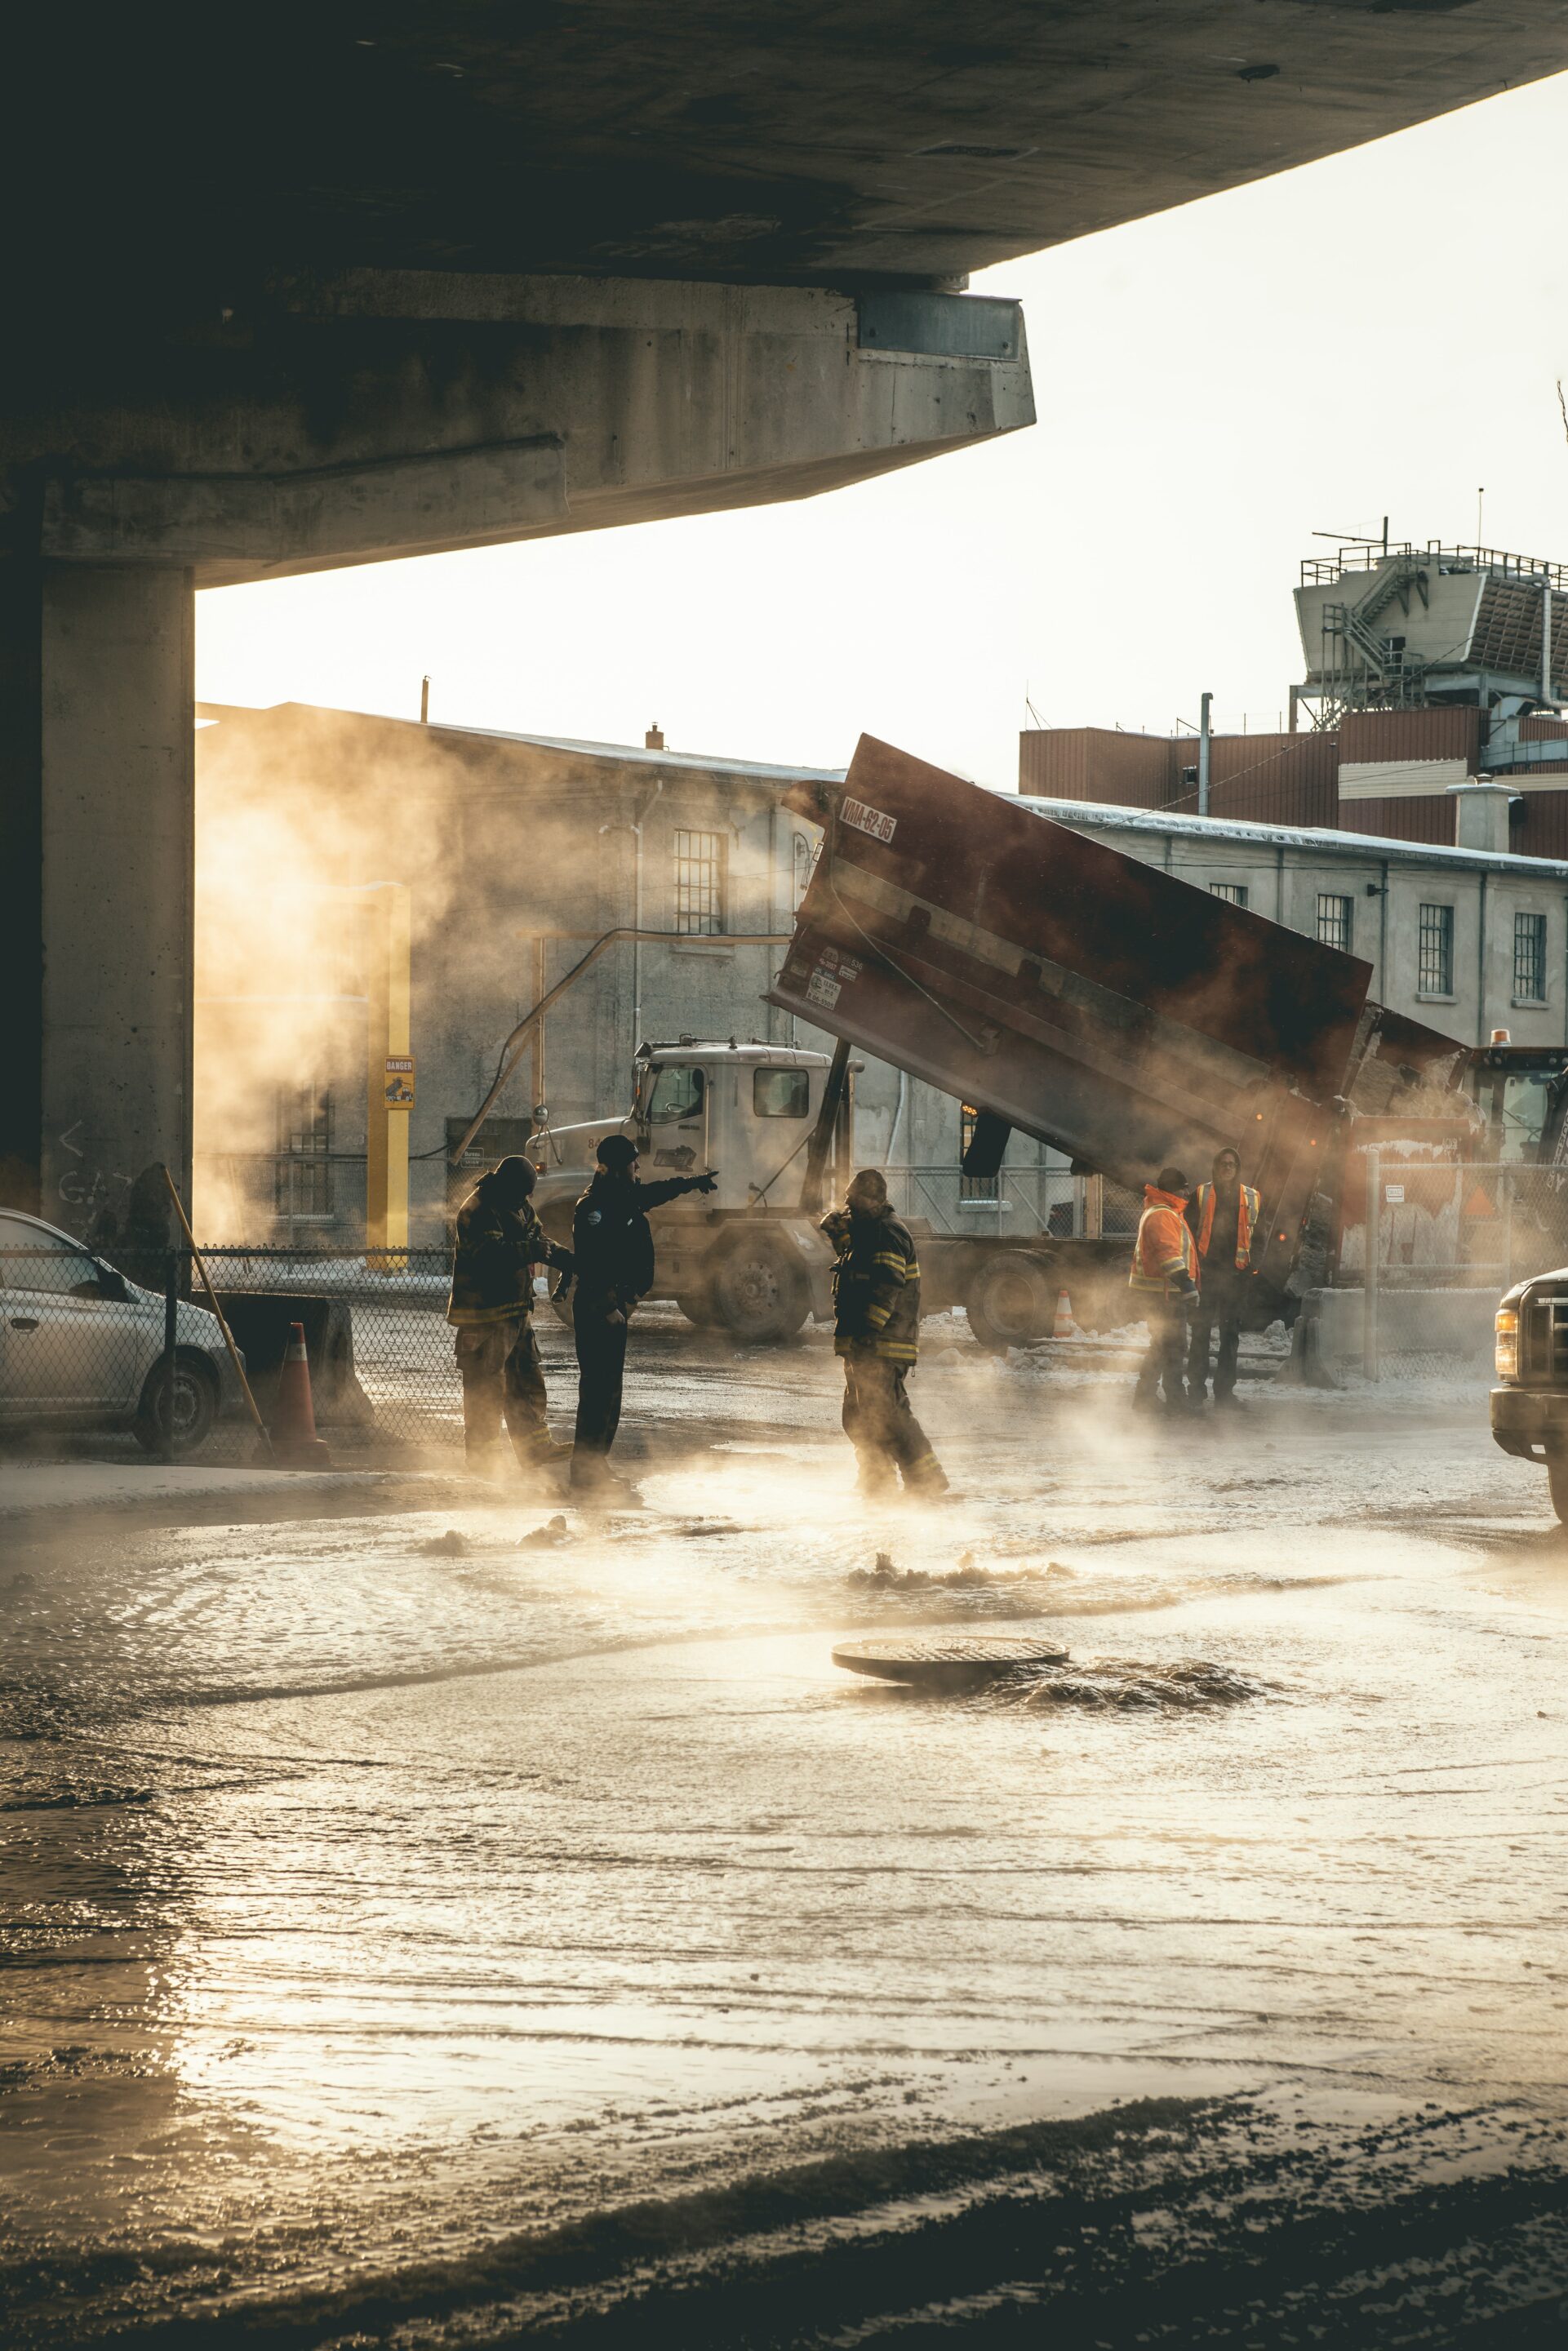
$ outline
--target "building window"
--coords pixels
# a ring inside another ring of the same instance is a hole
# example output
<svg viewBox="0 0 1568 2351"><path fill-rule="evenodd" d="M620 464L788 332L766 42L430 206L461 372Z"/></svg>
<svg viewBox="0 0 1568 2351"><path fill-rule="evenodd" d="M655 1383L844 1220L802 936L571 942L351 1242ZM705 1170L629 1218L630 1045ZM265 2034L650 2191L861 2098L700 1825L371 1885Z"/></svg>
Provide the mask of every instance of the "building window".
<svg viewBox="0 0 1568 2351"><path fill-rule="evenodd" d="M803 834L796 832L793 836L793 910L798 912L803 901L815 870L820 847Z"/></svg>
<svg viewBox="0 0 1568 2351"><path fill-rule="evenodd" d="M1245 908L1248 904L1248 890L1246 885L1217 883L1211 883L1208 886L1210 894L1235 905Z"/></svg>
<svg viewBox="0 0 1568 2351"><path fill-rule="evenodd" d="M1454 908L1450 905L1422 904L1419 909L1417 991L1422 996L1450 997L1453 993L1453 946Z"/></svg>
<svg viewBox="0 0 1568 2351"><path fill-rule="evenodd" d="M1345 894L1318 893L1316 902L1316 936L1319 943L1349 952L1352 945L1353 898Z"/></svg>
<svg viewBox="0 0 1568 2351"><path fill-rule="evenodd" d="M961 1164L959 1193L959 1204L993 1205L999 1203L999 1175L988 1177L973 1177L963 1174ZM974 1105L960 1104L960 1161L967 1157L974 1140L979 1112Z"/></svg>
<svg viewBox="0 0 1568 2351"><path fill-rule="evenodd" d="M717 935L723 925L724 837L717 833L677 829L674 833L675 931L686 935Z"/></svg>
<svg viewBox="0 0 1568 2351"><path fill-rule="evenodd" d="M1514 918L1513 998L1516 1002L1542 1003L1546 997L1546 917L1542 914L1516 913Z"/></svg>
<svg viewBox="0 0 1568 2351"><path fill-rule="evenodd" d="M329 1088L308 1085L278 1087L277 1096L277 1155L275 1161L275 1210L281 1219L329 1220L334 1213L333 1172L331 1158L332 1100Z"/></svg>

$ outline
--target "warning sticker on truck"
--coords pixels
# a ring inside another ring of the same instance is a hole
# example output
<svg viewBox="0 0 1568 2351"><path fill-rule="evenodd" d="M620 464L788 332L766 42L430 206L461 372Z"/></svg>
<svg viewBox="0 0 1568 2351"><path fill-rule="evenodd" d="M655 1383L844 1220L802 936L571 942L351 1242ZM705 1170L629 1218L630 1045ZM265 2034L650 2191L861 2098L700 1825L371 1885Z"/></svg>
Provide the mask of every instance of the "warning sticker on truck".
<svg viewBox="0 0 1568 2351"><path fill-rule="evenodd" d="M840 980L820 967L810 974L806 991L808 999L829 1008L836 1007L841 992Z"/></svg>
<svg viewBox="0 0 1568 2351"><path fill-rule="evenodd" d="M844 822L883 842L890 842L895 833L897 820L853 799L847 798L841 803L841 813Z"/></svg>

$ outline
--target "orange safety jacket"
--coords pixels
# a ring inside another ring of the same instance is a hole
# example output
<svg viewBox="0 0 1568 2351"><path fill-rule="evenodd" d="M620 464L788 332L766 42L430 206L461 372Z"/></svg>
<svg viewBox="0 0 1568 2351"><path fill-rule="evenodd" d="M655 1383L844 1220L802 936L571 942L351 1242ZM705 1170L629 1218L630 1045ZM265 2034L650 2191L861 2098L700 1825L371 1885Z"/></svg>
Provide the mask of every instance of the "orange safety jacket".
<svg viewBox="0 0 1568 2351"><path fill-rule="evenodd" d="M1137 1233L1128 1284L1135 1290L1157 1292L1167 1297L1182 1294L1173 1287L1173 1280L1185 1274L1196 1284L1199 1270L1197 1249L1184 1214L1185 1203L1181 1196L1150 1185L1145 1186L1145 1205Z"/></svg>
<svg viewBox="0 0 1568 2351"><path fill-rule="evenodd" d="M1260 1194L1256 1188L1240 1185L1235 1263L1238 1270L1249 1270L1251 1236L1260 1213ZM1197 1186L1196 1199L1197 1217L1197 1246L1200 1258L1207 1261L1211 1239L1215 1211L1215 1187L1211 1181Z"/></svg>

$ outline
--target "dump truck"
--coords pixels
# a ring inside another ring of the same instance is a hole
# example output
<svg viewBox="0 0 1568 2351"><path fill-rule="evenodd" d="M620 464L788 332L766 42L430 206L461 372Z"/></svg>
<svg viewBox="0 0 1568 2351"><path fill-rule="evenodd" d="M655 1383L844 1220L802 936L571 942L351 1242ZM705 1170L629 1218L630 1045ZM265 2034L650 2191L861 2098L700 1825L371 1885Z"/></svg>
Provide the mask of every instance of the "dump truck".
<svg viewBox="0 0 1568 2351"><path fill-rule="evenodd" d="M550 1237L568 1245L571 1215L598 1138L618 1129L635 1137L647 1178L716 1170L719 1186L713 1196L691 1196L656 1211L657 1298L674 1299L690 1321L754 1343L778 1342L830 1315L832 1252L816 1228L829 1192L841 1193L855 1160L854 1060L803 1047L687 1036L640 1045L632 1071L632 1106L625 1115L552 1128L546 1116L537 1123L528 1148L541 1170L534 1203ZM1049 1237L1043 1233L951 1235L912 1218L923 1270L923 1300L929 1312L962 1306L980 1343L998 1351L1049 1332L1060 1288L1069 1287L1081 1317L1091 1318L1098 1296L1124 1321L1126 1237ZM557 1308L569 1320L570 1298Z"/></svg>
<svg viewBox="0 0 1568 2351"><path fill-rule="evenodd" d="M553 1130L541 1115L529 1147L543 1169L536 1199L546 1230L564 1240L592 1140L618 1124L636 1137L648 1173L719 1171L719 1192L656 1211L660 1287L693 1319L753 1340L782 1339L829 1310L830 1252L815 1228L831 1179L836 1189L852 1163L854 1055L873 1055L977 1109L965 1175L994 1178L1015 1130L1064 1153L1074 1173L1107 1177L1134 1193L1172 1160L1200 1177L1221 1144L1235 1144L1262 1199L1255 1316L1291 1320L1304 1291L1321 1282L1337 1233L1337 1204L1353 1107L1381 1117L1453 1096L1469 1064L1465 1048L1369 1000L1371 967L883 744L862 737L845 781L802 780L784 798L823 830L822 849L798 916L768 1002L837 1040L832 1055L771 1043L677 1039L638 1048L627 1114ZM927 1311L962 1304L981 1343L998 1348L1045 1336L1061 1288L1083 1323L1126 1322L1128 1235L1023 1234L954 1238L914 1219ZM490 1092L453 1154L460 1163L541 1012L622 932L606 934L512 1032Z"/></svg>
<svg viewBox="0 0 1568 2351"><path fill-rule="evenodd" d="M1354 1112L1397 1118L1405 1102L1426 1109L1463 1085L1471 1059L1460 1043L1370 1000L1372 967L870 737L862 737L844 784L805 780L786 793L788 805L822 826L822 848L769 1002L829 1031L849 1051L870 1053L979 1109L965 1173L993 1175L1014 1130L1064 1152L1073 1169L1140 1187L1168 1162L1203 1177L1218 1148L1233 1144L1260 1196L1256 1312L1291 1320L1303 1293L1322 1282L1337 1228L1337 1200Z"/></svg>

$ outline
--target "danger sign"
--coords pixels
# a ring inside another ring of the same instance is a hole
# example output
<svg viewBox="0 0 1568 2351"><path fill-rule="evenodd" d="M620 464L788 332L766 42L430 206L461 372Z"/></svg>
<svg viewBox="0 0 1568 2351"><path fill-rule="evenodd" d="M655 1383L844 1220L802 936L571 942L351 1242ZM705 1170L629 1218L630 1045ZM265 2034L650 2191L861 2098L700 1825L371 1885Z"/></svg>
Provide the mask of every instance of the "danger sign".
<svg viewBox="0 0 1568 2351"><path fill-rule="evenodd" d="M385 1061L384 1103L387 1108L412 1109L415 1102L415 1062L412 1056L388 1056Z"/></svg>

